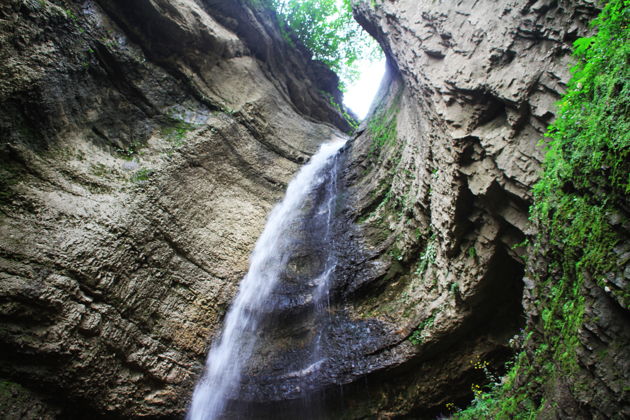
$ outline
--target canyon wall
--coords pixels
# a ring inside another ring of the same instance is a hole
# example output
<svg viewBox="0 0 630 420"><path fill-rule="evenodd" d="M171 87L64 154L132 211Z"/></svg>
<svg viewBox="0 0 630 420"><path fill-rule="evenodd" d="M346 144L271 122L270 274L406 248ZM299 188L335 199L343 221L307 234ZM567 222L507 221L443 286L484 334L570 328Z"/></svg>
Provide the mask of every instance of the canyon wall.
<svg viewBox="0 0 630 420"><path fill-rule="evenodd" d="M613 418L620 413L629 414L625 388L630 372L625 351L630 342L628 311L616 293L627 289L628 273L627 210L619 209L618 238L619 272L609 274L606 286L589 279L579 291L584 297L584 323L575 337L565 338L577 342L575 359L568 375L551 374L564 355L552 353L553 341L544 330L549 322L561 325L570 321L566 318L544 319L554 283L558 281L558 264L544 248L525 246L525 239L535 239L537 227L529 222L532 188L540 176L544 152L542 140L570 77L572 42L591 33L588 24L599 11L591 1L443 1L423 2L401 0L361 2L355 7L355 18L381 43L389 60L388 80L381 86L381 97L350 149L346 177L349 198L348 217L358 225L357 241L365 243L364 271L343 286L355 318L379 319L388 339L363 357L388 354L367 377L372 398L364 399L365 387L357 387L349 417L379 415L427 418L453 414L482 392L482 385L505 373L505 363L521 352L519 362L528 365L506 396L525 403L515 409L520 416L535 411L540 418Z"/></svg>
<svg viewBox="0 0 630 420"><path fill-rule="evenodd" d="M69 1L11 0L0 6L0 102L4 111L0 118L0 308L1 408L21 417L181 418L201 370L206 351L247 268L248 257L273 204L282 196L286 183L321 143L351 128L330 102L341 100L335 75L283 40L274 16L257 1L213 0ZM306 336L315 336L307 314L311 290L299 281L316 274L321 238L306 242L281 279L284 285L275 295L283 328L268 335L247 368L239 403L262 419L285 415L337 418L434 418L464 407L475 397L471 387L489 381L480 365L500 376L515 353L537 351L522 331L539 329L541 287L536 275L550 262L521 244L537 232L528 219L533 187L539 177L544 151L540 143L570 76L572 41L589 33L588 23L599 12L591 1L479 0L448 1L380 0L355 2L355 18L381 43L388 60L388 71L370 115L343 151L332 246L338 261L331 292L322 353L326 368L302 381L284 371L299 365ZM586 309L593 321L580 337L580 373L598 392L571 393L566 382L540 386L545 418L609 418L628 409L622 383L627 380L628 312L592 283Z"/></svg>
<svg viewBox="0 0 630 420"><path fill-rule="evenodd" d="M321 143L349 128L328 99L339 96L336 76L322 65L310 61L306 53L287 47L270 12L235 1L57 1L13 0L0 4L0 132L1 188L0 221L0 376L3 380L2 411L16 418L35 417L45 412L62 417L181 417L202 367L208 341L213 336L247 268L249 255L273 204L282 196L286 183ZM33 399L41 404L22 404Z"/></svg>

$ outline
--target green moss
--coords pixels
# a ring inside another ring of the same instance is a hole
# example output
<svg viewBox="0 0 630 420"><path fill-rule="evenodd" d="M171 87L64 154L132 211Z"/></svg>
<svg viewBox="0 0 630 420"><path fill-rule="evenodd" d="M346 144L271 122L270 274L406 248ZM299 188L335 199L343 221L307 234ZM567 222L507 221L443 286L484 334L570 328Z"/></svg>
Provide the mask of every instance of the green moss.
<svg viewBox="0 0 630 420"><path fill-rule="evenodd" d="M459 284L456 282L450 283L449 290L452 294L457 295L459 294Z"/></svg>
<svg viewBox="0 0 630 420"><path fill-rule="evenodd" d="M532 249L544 251L545 259L553 262L540 288L543 330L540 340L549 346L545 357L557 361L555 368L556 374L569 374L577 369L576 347L578 343L578 332L582 325L585 304L582 289L585 275L596 278L603 288L605 275L617 268L618 260L613 248L621 239L609 222L610 216L626 203L630 185L628 177L630 173L630 121L628 117L630 109L630 46L627 23L630 17L630 12L622 0L615 0L607 3L601 14L593 23L599 28L596 36L575 41L575 54L580 60L572 70L573 74L567 93L559 103L558 117L547 133L550 140L545 160L543 177L534 188L535 203L531 216L541 231Z"/></svg>
<svg viewBox="0 0 630 420"><path fill-rule="evenodd" d="M379 112L372 118L368 124L368 128L372 141L370 149L370 156L377 156L384 147L395 144L398 136L397 129L397 119L400 108L401 91L399 92L388 108Z"/></svg>
<svg viewBox="0 0 630 420"><path fill-rule="evenodd" d="M140 150L145 146L141 141L137 140L132 140L131 144L130 144L125 148L120 148L116 149L116 154L121 158L130 161L140 154Z"/></svg>
<svg viewBox="0 0 630 420"><path fill-rule="evenodd" d="M148 181L155 171L153 169L145 168L141 168L136 171L133 174L130 179L131 181L135 183L139 183Z"/></svg>
<svg viewBox="0 0 630 420"><path fill-rule="evenodd" d="M474 246L470 246L468 250L468 256L473 259L474 259L477 257L476 248Z"/></svg>
<svg viewBox="0 0 630 420"><path fill-rule="evenodd" d="M375 200L373 205L368 208L368 213L363 215L358 221L362 223L376 218L380 222L388 221L395 216L400 222L403 218L404 213L412 204L408 194L398 189L393 191L394 180L396 176L408 177L411 171L401 170L402 148L394 147L398 139L397 126L397 118L404 88L400 87L393 98L385 108L378 109L368 123L367 134L371 142L368 154L370 168L363 173L364 177L374 173L374 167L382 168L386 167L390 169L385 173L379 172L380 179L378 187L372 191L372 196ZM397 185L408 186L409 183L403 182ZM391 153L382 153L387 148Z"/></svg>
<svg viewBox="0 0 630 420"><path fill-rule="evenodd" d="M353 117L339 104L337 102L331 93L327 92L323 90L319 90L319 92L329 103L344 119L348 124L353 133L359 126L359 122Z"/></svg>
<svg viewBox="0 0 630 420"><path fill-rule="evenodd" d="M79 20L77 16L72 10L68 9L64 9L64 12L68 19L69 19L73 21Z"/></svg>
<svg viewBox="0 0 630 420"><path fill-rule="evenodd" d="M174 148L178 148L182 146L186 137L187 133L191 131L195 128L195 125L187 122L180 119L171 118L168 123L161 128L160 133L164 139L168 141Z"/></svg>
<svg viewBox="0 0 630 420"><path fill-rule="evenodd" d="M397 261L401 261L403 259L403 255L401 251L398 247L399 246L394 245L390 250L389 252L391 257L395 260Z"/></svg>
<svg viewBox="0 0 630 420"><path fill-rule="evenodd" d="M424 252L420 255L416 271L416 275L422 275L435 261L437 254L437 245L435 235L431 235L429 239L426 244Z"/></svg>

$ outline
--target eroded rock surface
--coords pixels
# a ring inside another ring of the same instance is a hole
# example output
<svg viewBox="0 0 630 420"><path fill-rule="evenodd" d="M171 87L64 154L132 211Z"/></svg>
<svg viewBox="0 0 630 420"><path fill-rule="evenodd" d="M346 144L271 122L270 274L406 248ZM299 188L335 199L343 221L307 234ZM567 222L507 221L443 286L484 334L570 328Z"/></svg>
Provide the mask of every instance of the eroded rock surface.
<svg viewBox="0 0 630 420"><path fill-rule="evenodd" d="M275 412L304 411L305 404L322 410L330 418L398 417L427 418L448 414L448 402L463 407L472 399L471 385L487 382L481 363L498 375L520 342L530 306L529 300L522 300L526 285L524 250L517 245L533 232L528 220L532 186L537 181L544 152L539 143L554 115L554 106L569 79L571 42L587 32L587 25L597 11L590 3L522 2L421 2L409 1L361 2L356 8L357 19L377 38L387 53L390 68L377 105L346 153L345 190L340 200L337 253L340 258L327 331L326 373L301 372L302 377L283 382L269 375L267 384L251 379L250 394L244 396L264 419ZM292 364L291 349L299 347L299 327L279 338L293 344L278 348L277 342L266 344L262 354L272 347ZM304 387L315 382L321 391L305 395ZM265 356L254 356L253 366L265 366Z"/></svg>
<svg viewBox="0 0 630 420"><path fill-rule="evenodd" d="M362 134L355 140L348 158L349 213L358 225L357 241L364 241L365 262L357 275L349 275L342 289L351 302L354 319L377 319L387 326L387 344L363 357L368 359L379 353L388 354L365 375L366 384L344 394L349 401L348 417L379 415L427 418L448 414L447 402L462 406L472 398L471 384L484 382L484 373L474 365L481 360L498 374L518 343L532 303L523 297L525 264L524 249L518 246L532 231L528 221L532 185L537 181L544 150L538 144L554 114L554 102L558 100L569 77L571 41L587 33L587 24L597 12L590 2L512 1L417 2L403 1L361 2L356 8L357 19L379 40L387 53L390 65L389 80L382 86L382 96Z"/></svg>
<svg viewBox="0 0 630 420"><path fill-rule="evenodd" d="M357 359L370 359L380 352L388 356L372 364L369 372L345 393L347 417L376 416L405 416L411 418L434 418L464 405L474 396L471 387L489 379L480 366L485 366L495 375L501 375L503 364L515 350L524 350L530 359L540 344L533 339L523 346L523 328L527 322L530 332L542 328L539 303L545 291L545 273L550 262L530 248L531 254L519 243L536 232L528 220L532 186L538 179L544 150L539 144L555 113L554 103L559 99L570 76L572 41L588 34L588 22L598 13L592 2L519 1L497 2L492 1L428 2L403 1L361 2L355 9L357 19L378 39L389 57L390 77L382 86L381 99L353 145L347 161L348 215L358 224L357 240L364 243L362 269L352 271L339 286L350 302L355 319L379 320L385 333L381 347ZM630 335L627 311L604 289L588 281L582 291L585 298L585 323L580 333L574 376L543 384L535 393L542 402L540 418L611 418L628 415L627 395L617 384L627 382L630 373L626 351ZM627 244L622 235L617 254L624 255ZM620 272L609 275L620 282ZM628 268L622 257L620 271Z"/></svg>
<svg viewBox="0 0 630 420"><path fill-rule="evenodd" d="M319 91L338 97L336 75L309 61L304 54L287 48L271 15L236 1L60 1L12 0L0 5L0 91L1 121L0 290L0 375L41 395L62 418L100 416L132 418L138 416L181 417L202 366L209 338L214 334L248 264L248 258L272 205L279 199L288 180L319 144L348 126ZM12 393L2 393L12 405Z"/></svg>
<svg viewBox="0 0 630 420"><path fill-rule="evenodd" d="M24 411L22 400L35 400L30 416L181 417L199 374L210 337L216 333L271 206L281 195L288 180L321 142L349 127L319 90L338 98L335 76L285 46L270 14L251 2L219 0L56 1L11 0L0 6L0 104L1 167L0 244L0 375L10 381L0 403ZM313 288L299 282L319 271L322 237L307 240L289 265L270 320L283 326L264 336L262 349L249 364L238 404L252 417L431 418L446 413L447 402L463 407L472 397L471 385L488 379L474 364L485 361L497 375L521 342L524 324L536 325L537 288L520 243L533 232L527 216L544 151L539 144L569 78L571 42L588 32L587 24L597 12L591 1L453 1L380 0L358 2L355 16L385 49L390 67L371 117L344 152L333 244L338 261L323 335L325 370L302 351L316 336L309 314ZM623 343L628 318L597 285L587 283L592 320L582 335L581 361L602 385L591 395L568 396L564 388L553 389L561 408L547 406L549 416L588 418L588 413L616 412L627 360L619 348L607 359L596 358L606 343ZM316 226L316 218L304 218L304 226Z"/></svg>

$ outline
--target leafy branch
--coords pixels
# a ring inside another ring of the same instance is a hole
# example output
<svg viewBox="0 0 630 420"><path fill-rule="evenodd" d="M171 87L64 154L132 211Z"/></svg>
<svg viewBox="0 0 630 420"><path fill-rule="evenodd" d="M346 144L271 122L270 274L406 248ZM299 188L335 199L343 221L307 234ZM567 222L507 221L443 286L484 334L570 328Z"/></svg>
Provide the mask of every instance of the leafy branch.
<svg viewBox="0 0 630 420"><path fill-rule="evenodd" d="M291 43L296 39L311 51L313 59L322 61L340 76L340 89L343 91L347 85L357 79L359 74L358 61L363 60L374 61L382 58L382 52L376 41L363 30L353 17L351 0L266 0L277 12L282 21L281 26L285 39Z"/></svg>

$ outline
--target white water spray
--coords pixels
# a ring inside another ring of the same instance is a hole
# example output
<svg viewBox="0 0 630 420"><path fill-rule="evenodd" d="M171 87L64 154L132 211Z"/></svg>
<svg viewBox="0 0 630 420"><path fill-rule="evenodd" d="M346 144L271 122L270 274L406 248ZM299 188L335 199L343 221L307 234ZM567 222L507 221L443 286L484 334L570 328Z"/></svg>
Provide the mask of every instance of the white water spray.
<svg viewBox="0 0 630 420"><path fill-rule="evenodd" d="M301 207L311 190L322 183L331 160L344 144L341 139L322 145L318 151L289 184L283 201L273 209L262 234L258 240L251 258L249 271L242 281L237 295L227 315L221 337L214 342L208 354L205 373L195 388L191 405L187 416L187 420L211 420L219 418L225 408L229 397L239 386L243 365L251 355L256 339L256 331L260 322L260 313L288 261L290 254L284 251L288 248L290 237L288 233L292 221L299 216Z"/></svg>

